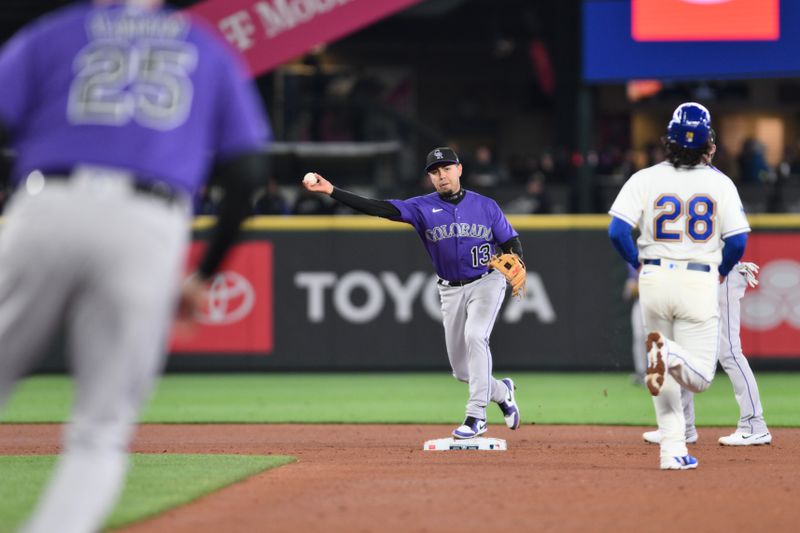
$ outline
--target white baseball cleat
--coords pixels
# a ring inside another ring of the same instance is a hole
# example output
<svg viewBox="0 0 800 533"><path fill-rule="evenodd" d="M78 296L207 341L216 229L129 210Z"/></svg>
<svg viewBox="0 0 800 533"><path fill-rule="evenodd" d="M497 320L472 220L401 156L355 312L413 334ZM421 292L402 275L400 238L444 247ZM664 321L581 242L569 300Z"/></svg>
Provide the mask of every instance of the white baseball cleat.
<svg viewBox="0 0 800 533"><path fill-rule="evenodd" d="M720 445L729 446L742 446L765 445L772 443L772 437L769 432L754 434L737 431L730 435L721 437L718 441Z"/></svg>
<svg viewBox="0 0 800 533"><path fill-rule="evenodd" d="M487 425L485 420L476 418L471 416L467 416L463 424L457 428L452 432L452 436L458 439L466 439L475 438L487 432Z"/></svg>
<svg viewBox="0 0 800 533"><path fill-rule="evenodd" d="M646 372L645 382L652 396L658 396L663 385L667 368L667 355L663 336L658 332L655 331L648 334L646 345L648 364Z"/></svg>
<svg viewBox="0 0 800 533"><path fill-rule="evenodd" d="M655 431L644 432L642 436L645 442L653 444L660 444L662 439L661 435L660 430L653 430ZM685 441L688 444L692 444L698 442L698 436L696 433L692 435L687 437Z"/></svg>
<svg viewBox="0 0 800 533"><path fill-rule="evenodd" d="M506 399L498 404L503 414L507 427L512 430L516 430L520 424L520 414L519 409L515 400L515 384L511 378L505 378L500 381L508 388Z"/></svg>
<svg viewBox="0 0 800 533"><path fill-rule="evenodd" d="M661 459L660 468L662 470L683 470L696 469L699 464L698 459L688 454L682 457L667 457Z"/></svg>

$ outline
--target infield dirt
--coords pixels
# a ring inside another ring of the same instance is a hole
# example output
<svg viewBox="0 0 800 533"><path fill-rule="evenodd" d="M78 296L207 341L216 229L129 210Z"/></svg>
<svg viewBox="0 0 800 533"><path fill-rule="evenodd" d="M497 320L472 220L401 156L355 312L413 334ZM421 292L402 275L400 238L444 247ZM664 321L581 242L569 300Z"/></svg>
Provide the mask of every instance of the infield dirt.
<svg viewBox="0 0 800 533"><path fill-rule="evenodd" d="M508 452L422 452L424 440L447 436L452 427L425 425L141 425L132 451L144 453L213 453L294 455L298 462L257 475L163 515L121 530L126 533L185 532L373 532L501 531L740 531L750 529L773 533L795 531L800 517L800 429L775 429L771 446L730 448L717 445L717 438L732 431L728 428L700 428L700 441L689 449L701 462L697 471L658 471L658 447L642 443L641 432L653 428L597 426L524 426L514 433L501 426L491 426L488 436L508 439ZM0 425L0 454L44 454L58 452L59 425Z"/></svg>

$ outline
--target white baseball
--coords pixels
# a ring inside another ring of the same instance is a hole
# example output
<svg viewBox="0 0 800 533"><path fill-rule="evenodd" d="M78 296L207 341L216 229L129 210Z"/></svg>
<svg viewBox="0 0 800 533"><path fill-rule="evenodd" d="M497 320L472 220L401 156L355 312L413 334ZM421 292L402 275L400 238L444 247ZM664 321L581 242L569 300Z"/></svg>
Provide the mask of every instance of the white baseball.
<svg viewBox="0 0 800 533"><path fill-rule="evenodd" d="M315 174L311 172L305 174L303 178L303 183L309 185L317 184L318 180Z"/></svg>

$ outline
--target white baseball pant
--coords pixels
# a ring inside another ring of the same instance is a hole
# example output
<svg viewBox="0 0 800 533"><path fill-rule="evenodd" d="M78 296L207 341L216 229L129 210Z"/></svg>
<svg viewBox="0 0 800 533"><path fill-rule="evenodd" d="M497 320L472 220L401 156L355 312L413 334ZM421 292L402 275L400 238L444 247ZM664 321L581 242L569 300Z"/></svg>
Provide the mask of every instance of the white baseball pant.
<svg viewBox="0 0 800 533"><path fill-rule="evenodd" d="M718 272L714 264L708 272L687 269L688 262L661 259L661 265L644 265L639 278L640 299L647 331L659 331L666 340L668 371L659 395L653 398L658 424L662 437L660 452L662 459L688 455L685 441L685 421L681 399L681 386L693 392L702 392L710 386L715 372L719 342Z"/></svg>
<svg viewBox="0 0 800 533"><path fill-rule="evenodd" d="M486 420L486 407L491 400L497 403L505 400L508 389L503 383L492 376L492 357L489 345L489 339L496 319L505 297L506 280L499 272L493 271L483 278L461 287L438 285L440 296L447 351L454 377L458 380L469 384L469 399L466 406L466 415Z"/></svg>
<svg viewBox="0 0 800 533"><path fill-rule="evenodd" d="M84 180L74 176L71 180L50 180L35 195L20 189L12 199L0 239L0 407L8 397L15 382L35 365L60 324L65 324L68 332L67 350L76 387L71 419L64 433L64 448L48 486L24 532L84 533L99 530L121 491L127 469L129 445L138 414L162 367L168 330L174 308L188 236L187 207L137 193L128 184L111 176Z"/></svg>
<svg viewBox="0 0 800 533"><path fill-rule="evenodd" d="M730 379L739 408L740 416L736 429L743 433L756 434L768 433L768 429L763 414L758 386L749 364L742 350L740 334L740 303L746 291L747 285L745 276L735 270L726 277L719 289L720 321L720 340L719 363ZM696 433L693 394L689 391L683 391L682 398L687 436Z"/></svg>

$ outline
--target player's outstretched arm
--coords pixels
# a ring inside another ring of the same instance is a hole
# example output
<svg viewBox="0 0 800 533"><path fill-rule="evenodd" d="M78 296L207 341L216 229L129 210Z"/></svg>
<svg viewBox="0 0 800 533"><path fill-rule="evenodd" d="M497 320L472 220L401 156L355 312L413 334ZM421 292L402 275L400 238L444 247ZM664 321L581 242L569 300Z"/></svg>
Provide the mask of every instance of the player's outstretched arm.
<svg viewBox="0 0 800 533"><path fill-rule="evenodd" d="M306 190L329 195L334 199L356 210L369 215L387 218L397 218L401 216L399 209L387 201L368 198L334 187L330 182L320 175L316 173L308 173L314 175L317 179L315 184L313 180L304 178L302 182Z"/></svg>

